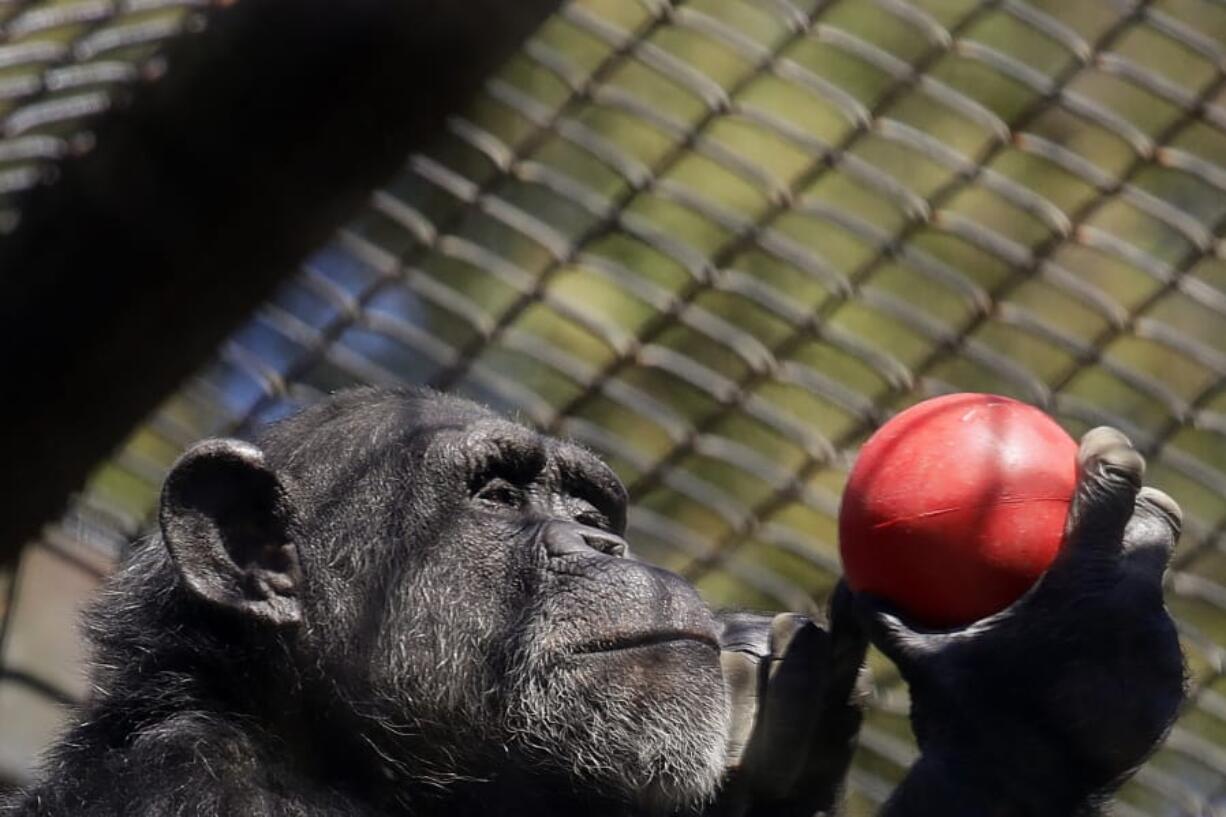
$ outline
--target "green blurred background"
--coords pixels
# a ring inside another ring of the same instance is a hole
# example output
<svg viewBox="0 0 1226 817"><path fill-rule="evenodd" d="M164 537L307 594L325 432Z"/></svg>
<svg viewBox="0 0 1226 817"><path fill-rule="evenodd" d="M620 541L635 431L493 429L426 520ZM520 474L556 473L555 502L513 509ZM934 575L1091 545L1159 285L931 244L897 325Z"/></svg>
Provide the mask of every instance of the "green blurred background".
<svg viewBox="0 0 1226 817"><path fill-rule="evenodd" d="M246 429L353 382L424 383L466 394L553 432L578 438L613 463L634 496L630 540L638 555L685 574L717 605L818 611L839 574L835 520L839 494L857 446L890 413L942 391L994 391L1041 405L1075 434L1104 422L1124 429L1150 459L1149 482L1178 498L1188 518L1167 594L1184 636L1195 695L1168 744L1120 795L1121 815L1226 814L1226 323L1226 273L1219 236L1226 224L1226 4L1212 0L1142 2L814 0L575 0L541 29L429 152L414 156L350 223L100 469L63 522L30 547L14 582L2 662L81 694L71 613L128 538L144 529L164 470L191 440ZM848 814L870 815L912 758L905 691L887 661L871 659L872 708L851 782ZM61 717L44 696L0 682L0 763L17 780Z"/></svg>

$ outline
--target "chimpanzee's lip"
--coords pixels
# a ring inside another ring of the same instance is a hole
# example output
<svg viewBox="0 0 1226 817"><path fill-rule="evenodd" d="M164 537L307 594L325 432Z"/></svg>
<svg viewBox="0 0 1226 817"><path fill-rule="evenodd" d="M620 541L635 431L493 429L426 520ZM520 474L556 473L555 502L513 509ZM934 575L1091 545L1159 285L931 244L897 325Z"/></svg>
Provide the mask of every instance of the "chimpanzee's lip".
<svg viewBox="0 0 1226 817"><path fill-rule="evenodd" d="M718 641L708 633L684 630L665 630L659 631L604 636L581 644L571 650L572 654L581 655L614 652L679 642L696 642L717 651L720 649Z"/></svg>

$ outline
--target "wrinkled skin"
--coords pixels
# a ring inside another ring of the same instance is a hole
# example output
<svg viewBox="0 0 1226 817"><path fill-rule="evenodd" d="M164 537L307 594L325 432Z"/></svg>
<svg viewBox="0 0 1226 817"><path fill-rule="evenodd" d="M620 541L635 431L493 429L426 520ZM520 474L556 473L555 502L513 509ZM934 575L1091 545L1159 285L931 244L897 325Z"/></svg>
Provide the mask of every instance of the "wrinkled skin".
<svg viewBox="0 0 1226 817"><path fill-rule="evenodd" d="M1182 663L1170 621L1162 607L1160 578L1178 529L1178 509L1166 496L1138 489L1141 460L1114 431L1094 431L1083 446L1083 473L1064 553L1038 586L1006 612L957 633L920 633L875 600L836 591L827 625L794 615L712 614L682 578L631 558L624 539L626 492L605 465L577 446L538 435L463 400L424 392L365 390L344 393L269 428L253 443L209 440L183 456L163 487L160 535L138 545L89 614L93 694L45 764L44 782L15 799L8 814L77 817L177 815L524 815L782 817L834 810L861 719L853 687L870 638L897 662L911 687L922 758L886 809L886 815L1084 814L1149 753L1173 720L1182 689Z"/></svg>

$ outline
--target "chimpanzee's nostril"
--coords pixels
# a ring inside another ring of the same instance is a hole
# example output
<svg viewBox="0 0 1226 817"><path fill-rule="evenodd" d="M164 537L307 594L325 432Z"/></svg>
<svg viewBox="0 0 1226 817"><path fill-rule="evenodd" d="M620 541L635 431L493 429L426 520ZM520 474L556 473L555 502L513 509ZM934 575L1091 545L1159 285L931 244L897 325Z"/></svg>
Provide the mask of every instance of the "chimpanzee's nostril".
<svg viewBox="0 0 1226 817"><path fill-rule="evenodd" d="M620 536L575 522L558 520L547 522L542 531L542 539L548 555L552 557L597 552L616 557L624 557L627 552L627 544Z"/></svg>

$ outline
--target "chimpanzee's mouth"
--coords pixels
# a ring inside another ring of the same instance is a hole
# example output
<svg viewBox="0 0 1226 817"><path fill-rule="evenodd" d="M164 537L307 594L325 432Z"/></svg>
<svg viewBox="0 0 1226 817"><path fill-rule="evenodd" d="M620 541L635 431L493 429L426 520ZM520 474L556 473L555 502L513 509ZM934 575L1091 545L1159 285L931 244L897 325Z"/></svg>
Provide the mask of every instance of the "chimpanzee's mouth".
<svg viewBox="0 0 1226 817"><path fill-rule="evenodd" d="M592 654L613 652L685 642L700 644L716 651L720 649L718 641L709 634L700 632L680 630L667 630L662 631L612 635L585 642L572 649L571 653L577 655Z"/></svg>

